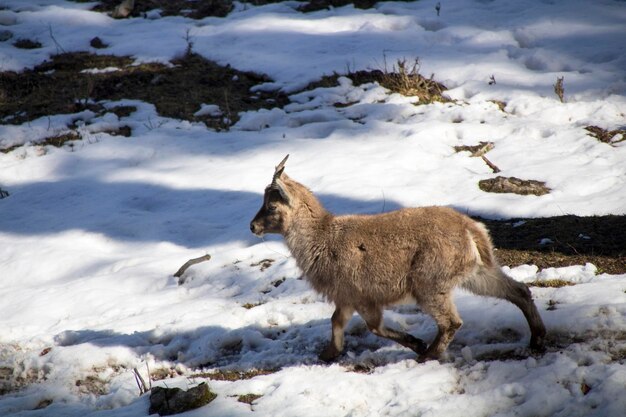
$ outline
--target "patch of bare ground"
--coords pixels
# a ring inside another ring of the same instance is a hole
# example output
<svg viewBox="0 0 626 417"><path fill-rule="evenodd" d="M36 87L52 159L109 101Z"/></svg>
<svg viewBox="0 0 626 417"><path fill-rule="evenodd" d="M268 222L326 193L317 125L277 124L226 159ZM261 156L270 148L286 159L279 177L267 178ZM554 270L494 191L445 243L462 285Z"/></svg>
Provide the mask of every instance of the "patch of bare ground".
<svg viewBox="0 0 626 417"><path fill-rule="evenodd" d="M221 17L225 17L233 8L233 0L198 0L194 1L184 0L141 0L135 2L133 7L128 17L140 17L153 10L159 10L162 16L183 16L195 19L201 19L208 16ZM92 10L101 12L110 13L123 1L120 0L99 0ZM77 2L93 2L90 0L73 0Z"/></svg>
<svg viewBox="0 0 626 417"><path fill-rule="evenodd" d="M247 404L252 405L253 402L262 397L262 395L254 394L249 394L239 395L236 401Z"/></svg>
<svg viewBox="0 0 626 417"><path fill-rule="evenodd" d="M496 254L501 264L511 266L526 264L534 264L540 268L559 267L592 263L598 268L598 273L622 274L626 272L626 216L615 215L582 217L570 215L545 218L505 220L507 221L478 219L487 225L497 249Z"/></svg>
<svg viewBox="0 0 626 417"><path fill-rule="evenodd" d="M512 193L522 195L534 195L539 196L547 194L551 191L545 184L544 182L533 180L525 180L514 177L508 177L498 176L494 178L480 180L478 184L479 187L482 191L496 193ZM499 172L499 169L496 170L492 168L494 172Z"/></svg>
<svg viewBox="0 0 626 417"><path fill-rule="evenodd" d="M97 102L105 100L138 99L154 104L162 116L202 122L215 129L226 129L238 120L239 112L264 108L280 107L288 102L287 96L281 93L250 93L250 87L272 80L263 75L239 71L229 66L221 66L192 53L173 61L171 66L158 63L134 64L133 58L108 55L98 55L86 52L60 54L32 69L21 72L0 72L0 119L4 123L20 124L41 117L53 114L70 114L89 109L97 112L103 107ZM220 106L221 115L196 115L202 104L212 104ZM185 100L179 99L184 90ZM96 71L105 68L109 71Z"/></svg>
<svg viewBox="0 0 626 417"><path fill-rule="evenodd" d="M419 98L419 104L427 104L435 102L444 102L449 101L443 94L447 89L444 85L434 80L434 74L427 78L419 73L420 67L419 60L415 59L411 64L405 60L400 60L389 70L385 64L383 70L371 70L349 71L345 74L335 74L323 77L319 80L308 85L305 89L306 90L322 87L333 87L339 85L338 79L343 76L351 79L356 86L368 83L377 83L393 92L407 96Z"/></svg>
<svg viewBox="0 0 626 417"><path fill-rule="evenodd" d="M162 16L183 16L194 19L201 19L209 16L218 17L226 17L234 8L234 0L141 0L136 2L127 17L141 17L154 10L159 10ZM379 2L378 0L303 0L297 10L305 13L351 5L359 9L369 9ZM92 10L111 14L121 2L121 0L99 0ZM242 3L258 6L286 1L284 0L243 0ZM72 0L76 2L94 2L91 0ZM398 0L407 2L413 0Z"/></svg>
<svg viewBox="0 0 626 417"><path fill-rule="evenodd" d="M208 372L196 373L190 376L193 378L205 378L213 380L224 381L233 381L246 380L251 379L258 376L267 375L275 373L279 371L279 369L252 369L244 371L226 370L217 370Z"/></svg>

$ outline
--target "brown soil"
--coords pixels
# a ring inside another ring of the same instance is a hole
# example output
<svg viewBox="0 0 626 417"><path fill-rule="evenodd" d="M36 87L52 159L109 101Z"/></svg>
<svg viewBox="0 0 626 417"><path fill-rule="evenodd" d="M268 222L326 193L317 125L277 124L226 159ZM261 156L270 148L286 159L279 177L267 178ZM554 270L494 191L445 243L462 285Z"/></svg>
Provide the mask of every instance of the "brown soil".
<svg viewBox="0 0 626 417"><path fill-rule="evenodd" d="M219 17L226 17L234 8L233 0L198 0L194 1L184 0L142 0L135 2L135 6L129 17L139 17L152 10L160 10L162 16L168 16L179 15L195 19L201 19L208 16ZM352 4L359 9L369 9L379 2L378 0L311 0L309 1L302 1L302 5L296 9L302 12L312 12L325 9L340 7ZM121 2L121 0L100 0L93 8L93 10L108 13L112 12ZM273 3L278 3L287 0L242 0L242 3L246 3L257 6ZM72 0L78 2L90 2L93 0ZM411 0L398 0L401 1L413 1Z"/></svg>
<svg viewBox="0 0 626 417"><path fill-rule="evenodd" d="M614 274L626 273L626 216L609 215L588 217L566 216L532 219L518 219L502 221L478 219L488 226L497 249L496 254L502 265L515 266L525 264L534 264L540 268L557 267L576 265L583 265L588 262L594 264L600 273L604 272ZM543 239L549 239L551 243L539 244Z"/></svg>
<svg viewBox="0 0 626 417"><path fill-rule="evenodd" d="M0 73L0 118L5 123L20 124L46 115L75 113L91 107L96 111L100 105L92 103L104 100L137 99L155 104L158 112L163 116L202 122L216 129L226 129L238 120L238 112L281 106L289 101L282 93L251 93L250 88L261 83L271 81L268 77L253 73L238 71L228 66L223 67L192 53L172 62L173 68L157 63L134 65L132 57L120 57L79 52L59 54L35 68L20 73L10 72ZM223 116L193 116L203 103L219 105ZM100 73L85 73L80 71L114 67L119 71ZM184 99L180 98L184 91Z"/></svg>

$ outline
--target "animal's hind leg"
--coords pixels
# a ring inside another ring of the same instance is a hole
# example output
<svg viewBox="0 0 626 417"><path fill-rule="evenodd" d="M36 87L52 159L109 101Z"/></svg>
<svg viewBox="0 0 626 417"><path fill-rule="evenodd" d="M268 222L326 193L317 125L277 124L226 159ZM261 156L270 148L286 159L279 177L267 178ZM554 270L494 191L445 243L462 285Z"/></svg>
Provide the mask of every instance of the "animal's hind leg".
<svg viewBox="0 0 626 417"><path fill-rule="evenodd" d="M354 311L353 307L345 306L337 306L335 311L331 318L332 328L332 333L330 342L326 348L321 353L319 356L321 360L329 362L337 358L342 353L344 342L344 329L351 317Z"/></svg>
<svg viewBox="0 0 626 417"><path fill-rule="evenodd" d="M394 330L384 326L383 319L383 312L381 307L371 307L369 308L359 309L358 312L365 321L370 331L378 336L390 339L414 351L419 354L423 354L426 350L426 343L422 340L407 333Z"/></svg>
<svg viewBox="0 0 626 417"><path fill-rule="evenodd" d="M429 300L419 300L419 304L423 311L432 316L438 327L438 332L435 338L424 354L420 356L419 360L424 361L428 359L438 359L441 354L445 351L452 340L457 330L461 327L463 323L452 300L452 294L448 292L429 297Z"/></svg>

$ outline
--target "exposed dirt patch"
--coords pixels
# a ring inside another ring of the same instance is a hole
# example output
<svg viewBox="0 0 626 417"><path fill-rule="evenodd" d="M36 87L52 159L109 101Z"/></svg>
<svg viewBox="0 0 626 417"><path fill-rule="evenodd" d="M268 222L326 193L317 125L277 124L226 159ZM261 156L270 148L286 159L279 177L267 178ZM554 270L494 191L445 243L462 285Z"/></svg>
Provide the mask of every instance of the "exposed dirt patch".
<svg viewBox="0 0 626 417"><path fill-rule="evenodd" d="M274 259L267 258L257 262L251 263L250 266L253 267L259 267L260 271L264 271L270 267L275 261Z"/></svg>
<svg viewBox="0 0 626 417"><path fill-rule="evenodd" d="M34 41L30 39L17 39L13 44L14 47L21 49L37 49L42 47L42 44L38 41Z"/></svg>
<svg viewBox="0 0 626 417"><path fill-rule="evenodd" d="M311 0L298 8L299 11L306 12L312 12L327 9L345 6L351 4L353 4L355 8L362 9L368 9L373 7L379 1L375 0Z"/></svg>
<svg viewBox="0 0 626 417"><path fill-rule="evenodd" d="M223 370L218 370L210 372L204 373L198 373L191 375L191 378L207 378L212 380L225 381L231 381L246 380L251 379L258 376L267 375L275 373L279 371L279 369L252 369L245 371Z"/></svg>
<svg viewBox="0 0 626 417"><path fill-rule="evenodd" d="M184 0L141 0L136 2L128 17L138 17L143 16L148 12L154 10L159 10L162 16L166 16L179 15L195 19L200 19L208 16L221 17L225 17L233 8L233 0L198 0L194 1ZM100 0L91 10L110 13L121 3L121 0ZM87 2L91 0L73 0L77 2Z"/></svg>
<svg viewBox="0 0 626 417"><path fill-rule="evenodd" d="M158 63L134 65L132 58L79 52L56 55L50 60L34 68L20 73L6 72L0 74L0 96L4 98L0 104L0 119L5 123L20 124L46 115L75 113L83 110L102 100L138 99L155 104L158 112L163 116L194 121L201 121L216 129L225 129L237 121L239 112L281 106L288 102L288 97L280 93L251 93L250 88L261 83L271 81L268 77L253 73L238 71L228 66L223 67L192 53L172 62L171 66ZM221 114L217 116L207 115L193 115L201 108L201 104L213 104L219 106ZM181 100L181 93L185 91L185 99Z"/></svg>
<svg viewBox="0 0 626 417"><path fill-rule="evenodd" d="M496 255L503 265L515 266L525 264L534 264L540 268L557 267L576 265L583 265L588 262L596 265L599 273L621 274L626 272L626 216L609 215L584 217L574 216L563 216L533 219L518 219L502 221L478 219L488 226L497 249Z"/></svg>
<svg viewBox="0 0 626 417"><path fill-rule="evenodd" d="M233 0L142 0L135 2L135 6L127 17L139 17L144 16L149 12L155 10L159 10L161 16L170 16L177 15L188 17L194 19L201 19L208 16L219 17L226 17L234 8ZM378 0L311 0L309 1L302 1L302 5L296 9L302 12L309 12L345 6L352 4L355 8L362 9L369 9L379 2ZM100 0L92 10L109 13L112 13L117 6L121 3L121 0ZM244 0L241 2L257 6L285 1L286 0ZM78 2L89 2L92 0L72 0ZM401 1L413 1L411 0L398 0Z"/></svg>
<svg viewBox="0 0 626 417"><path fill-rule="evenodd" d="M87 394L94 394L99 396L104 395L108 392L108 382L94 375L88 375L85 379L77 380L75 381L75 385L80 393Z"/></svg>
<svg viewBox="0 0 626 417"><path fill-rule="evenodd" d="M524 180L514 177L506 177L498 176L498 177L479 181L478 185L482 191L496 193L513 193L521 195L532 195L541 196L549 193L550 189L542 182L534 180Z"/></svg>
<svg viewBox="0 0 626 417"><path fill-rule="evenodd" d="M239 395L237 401L243 403L251 405L254 401L262 397L262 395L254 394L246 394L244 395Z"/></svg>
<svg viewBox="0 0 626 417"><path fill-rule="evenodd" d="M559 288L567 286L575 285L575 283L559 279L552 279L550 280L545 280L541 281L537 280L528 283L529 286L532 286L544 288Z"/></svg>
<svg viewBox="0 0 626 417"><path fill-rule="evenodd" d="M242 307L246 309L251 309L258 306L262 305L264 303L248 303L250 302L243 304Z"/></svg>

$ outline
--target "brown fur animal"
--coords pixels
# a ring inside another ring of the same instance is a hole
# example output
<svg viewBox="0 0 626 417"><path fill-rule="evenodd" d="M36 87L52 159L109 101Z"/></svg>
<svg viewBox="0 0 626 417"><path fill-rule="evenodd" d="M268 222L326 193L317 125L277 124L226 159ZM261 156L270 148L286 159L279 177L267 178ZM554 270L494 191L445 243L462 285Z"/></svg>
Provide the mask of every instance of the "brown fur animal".
<svg viewBox="0 0 626 417"><path fill-rule="evenodd" d="M330 343L320 355L321 359L328 361L335 359L343 350L344 328L354 311L358 312L374 334L390 339L415 351L421 360L437 358L444 352L462 323L453 301L452 292L455 287L460 286L476 294L506 299L520 308L529 324L531 332L530 346L534 349L542 349L546 330L527 286L514 280L503 273L494 258L492 244L485 226L450 208L440 207L408 208L376 215L355 215L335 216L326 210L308 188L284 175L284 165L288 156L276 167L271 184L265 190L263 205L250 224L251 231L258 236L268 233L283 234L288 247L313 288L335 304L336 309L332 317L332 334ZM383 323L383 309L387 306L414 300L427 313L433 317L438 327L438 334L428 347L423 341L409 334L388 328Z"/></svg>

